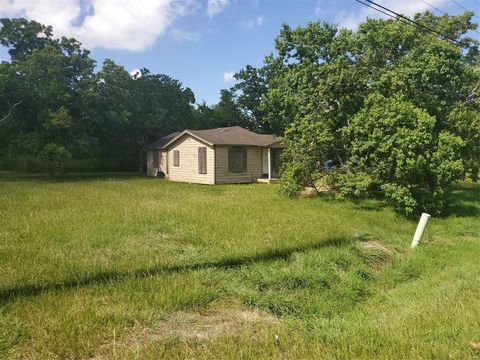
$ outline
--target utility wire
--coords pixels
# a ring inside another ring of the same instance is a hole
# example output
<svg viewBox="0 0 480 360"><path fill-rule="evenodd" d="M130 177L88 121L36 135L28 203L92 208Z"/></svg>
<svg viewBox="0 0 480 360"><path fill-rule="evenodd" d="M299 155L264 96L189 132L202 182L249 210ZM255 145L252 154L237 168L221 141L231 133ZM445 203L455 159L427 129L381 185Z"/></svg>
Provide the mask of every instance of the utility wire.
<svg viewBox="0 0 480 360"><path fill-rule="evenodd" d="M424 29L437 34L438 35L460 46L464 47L465 45L460 42L459 41L448 36L436 30L426 26L416 21L402 15L373 1L369 0L365 0L365 1L389 12L403 19Z"/></svg>
<svg viewBox="0 0 480 360"><path fill-rule="evenodd" d="M469 49L471 46L463 44L457 40L450 37L436 30L426 26L416 21L404 16L373 1L369 0L364 0L370 4L367 4L360 0L355 0L358 2L373 9L382 13L392 18L399 18L404 20L403 22L411 23L423 29L436 34L449 41L461 47Z"/></svg>
<svg viewBox="0 0 480 360"><path fill-rule="evenodd" d="M454 0L451 0L453 3L457 5L463 9L467 11L469 11L469 9L468 9L458 2Z"/></svg>
<svg viewBox="0 0 480 360"><path fill-rule="evenodd" d="M419 0L422 2L435 10L445 15L446 13L438 8L432 5L426 1L422 0Z"/></svg>
<svg viewBox="0 0 480 360"><path fill-rule="evenodd" d="M386 15L392 18L396 18L390 14L386 12L376 8L360 0L354 0L368 7L373 9Z"/></svg>
<svg viewBox="0 0 480 360"><path fill-rule="evenodd" d="M448 15L447 13L436 7L432 5L428 2L424 0L418 0L420 1L427 5L438 12L444 15ZM471 30L475 32L479 34L480 34L480 32L474 29ZM480 5L480 2L479 3Z"/></svg>
<svg viewBox="0 0 480 360"><path fill-rule="evenodd" d="M474 12L473 11L467 8L460 3L455 0L451 0L452 2L466 11L470 11ZM474 14L473 17L475 17L479 19L480 19L480 17Z"/></svg>
<svg viewBox="0 0 480 360"><path fill-rule="evenodd" d="M400 20L405 17L398 14L389 9L388 9L369 0L365 0L380 7L386 10L384 11L360 0L355 0L355 1L384 14L391 18L396 19L401 18L399 20L405 23L413 23L416 25L440 35L449 41L459 45L461 47L465 48L470 48L470 46L462 44L457 41L446 36L436 31L416 22L406 18L409 22L404 21ZM369 67L378 70L384 70L384 68L382 68L375 66L370 65ZM397 17L396 17L392 15L387 12L386 11L393 13L397 15ZM476 88L475 86L475 89L471 92L474 92Z"/></svg>

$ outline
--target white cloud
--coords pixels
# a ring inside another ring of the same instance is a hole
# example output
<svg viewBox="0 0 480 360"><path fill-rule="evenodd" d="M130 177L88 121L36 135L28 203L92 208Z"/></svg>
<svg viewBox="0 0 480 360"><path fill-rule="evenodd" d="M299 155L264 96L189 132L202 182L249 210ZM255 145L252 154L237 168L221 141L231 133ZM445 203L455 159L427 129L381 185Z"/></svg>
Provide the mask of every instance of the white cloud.
<svg viewBox="0 0 480 360"><path fill-rule="evenodd" d="M263 16L258 16L256 19L252 20L244 21L240 23L240 26L243 28L247 29L251 29L257 26L259 27L263 25L264 21L264 16L262 15Z"/></svg>
<svg viewBox="0 0 480 360"><path fill-rule="evenodd" d="M352 29L356 29L360 23L364 21L367 17L374 18L388 18L387 16L375 10L363 5L359 4L359 11L343 11L337 16L336 20L342 27L346 27ZM405 0L401 1L395 0L382 0L381 5L396 12L404 15L411 16L418 12L429 10L433 11L433 9L426 3L416 0ZM436 7L440 7L445 4L448 0L429 0L428 3Z"/></svg>
<svg viewBox="0 0 480 360"><path fill-rule="evenodd" d="M234 71L226 71L228 72L224 72L223 77L224 82L228 84L234 82L236 80L234 76L236 72Z"/></svg>
<svg viewBox="0 0 480 360"><path fill-rule="evenodd" d="M172 36L176 41L181 42L187 41L190 42L197 42L201 39L202 35L198 32L191 32L176 28L173 28L170 32Z"/></svg>
<svg viewBox="0 0 480 360"><path fill-rule="evenodd" d="M200 6L198 0L137 0L133 1L125 0L62 0L61 4L56 1L0 0L0 17L24 16L28 19L37 21L46 25L53 25L55 36L71 36L79 40L88 48L101 47L111 49L118 49L134 51L140 51L152 46L157 38L165 33L178 18L188 15L198 10Z"/></svg>
<svg viewBox="0 0 480 360"><path fill-rule="evenodd" d="M230 1L228 0L208 0L207 9L207 13L210 18L212 18L216 15L224 11L227 6L228 6Z"/></svg>

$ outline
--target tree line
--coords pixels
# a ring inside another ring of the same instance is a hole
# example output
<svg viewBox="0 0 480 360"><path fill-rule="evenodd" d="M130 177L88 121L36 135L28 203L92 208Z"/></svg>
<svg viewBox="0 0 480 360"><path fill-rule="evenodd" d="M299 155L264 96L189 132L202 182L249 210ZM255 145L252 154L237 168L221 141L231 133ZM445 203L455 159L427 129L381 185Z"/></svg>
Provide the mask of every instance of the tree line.
<svg viewBox="0 0 480 360"><path fill-rule="evenodd" d="M0 62L0 169L30 172L48 171L52 173L60 171L131 171L143 168L145 161L144 146L172 132L189 128L195 129L233 125L249 126L235 104L232 92L223 89L218 105L208 106L204 103L196 105L194 93L179 81L163 74L155 74L144 68L137 75L131 76L123 67L108 59L104 61L99 71L95 71L95 62L76 39L63 37L59 39L54 37L52 27L24 19L0 19L0 44L8 49L11 61Z"/></svg>

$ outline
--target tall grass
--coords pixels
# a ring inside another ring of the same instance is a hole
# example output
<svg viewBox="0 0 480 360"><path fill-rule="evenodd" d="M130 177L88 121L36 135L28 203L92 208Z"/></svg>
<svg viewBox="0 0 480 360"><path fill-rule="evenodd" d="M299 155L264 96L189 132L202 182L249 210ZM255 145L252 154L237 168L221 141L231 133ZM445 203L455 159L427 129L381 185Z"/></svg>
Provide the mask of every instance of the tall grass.
<svg viewBox="0 0 480 360"><path fill-rule="evenodd" d="M278 357L375 358L396 357L465 358L479 355L470 343L480 341L478 296L480 288L478 198L479 186L465 183L455 189L455 203L450 217L431 220L424 243L412 254L408 246L416 226L374 200L358 202L340 202L322 198L288 199L277 195L277 186L257 185L202 186L135 177L73 177L57 179L4 177L0 184L0 358L85 358L99 356L107 358L199 358ZM273 317L276 321L235 321L227 327L233 329L200 337L184 333L199 324L178 324L183 313L197 314L208 323L208 314L227 313L233 308L253 311ZM171 327L172 317L180 329L165 335L165 329Z"/></svg>

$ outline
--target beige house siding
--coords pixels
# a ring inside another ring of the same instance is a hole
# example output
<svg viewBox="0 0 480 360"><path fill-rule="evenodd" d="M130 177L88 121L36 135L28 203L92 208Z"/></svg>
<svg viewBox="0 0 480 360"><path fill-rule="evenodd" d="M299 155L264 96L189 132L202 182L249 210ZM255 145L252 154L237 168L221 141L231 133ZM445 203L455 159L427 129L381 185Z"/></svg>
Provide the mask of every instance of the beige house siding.
<svg viewBox="0 0 480 360"><path fill-rule="evenodd" d="M169 146L168 154L166 154L166 162L168 169L168 173L165 172L167 178L173 181L207 184L214 184L215 182L214 166L215 158L214 148L199 141L188 135L182 137L173 144ZM198 169L198 147L207 147L207 174L199 174ZM173 151L179 150L179 166L173 166Z"/></svg>
<svg viewBox="0 0 480 360"><path fill-rule="evenodd" d="M261 178L262 172L262 148L258 147L247 147L247 171L244 173L228 173L228 146L215 146L215 183L243 183L254 182Z"/></svg>

